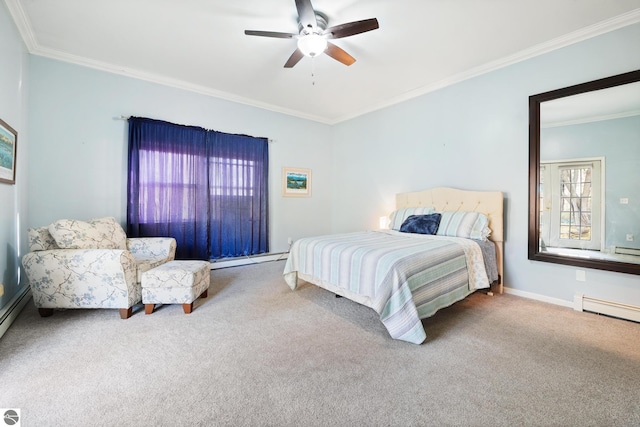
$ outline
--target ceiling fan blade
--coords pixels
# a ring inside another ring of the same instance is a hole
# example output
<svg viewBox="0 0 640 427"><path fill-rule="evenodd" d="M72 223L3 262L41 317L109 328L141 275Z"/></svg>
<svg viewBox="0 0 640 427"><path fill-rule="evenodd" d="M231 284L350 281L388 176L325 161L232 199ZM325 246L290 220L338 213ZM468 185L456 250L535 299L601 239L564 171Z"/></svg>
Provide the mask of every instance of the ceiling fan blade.
<svg viewBox="0 0 640 427"><path fill-rule="evenodd" d="M260 36L266 37L283 38L293 38L298 36L298 34L294 34L279 32L264 31L250 30L245 30L245 35Z"/></svg>
<svg viewBox="0 0 640 427"><path fill-rule="evenodd" d="M324 31L325 38L334 39L346 37L377 29L380 27L376 18L372 18L370 19L356 21L335 26L329 28Z"/></svg>
<svg viewBox="0 0 640 427"><path fill-rule="evenodd" d="M310 27L315 28L317 27L317 22L314 10L310 0L296 0L296 6L298 13L299 19L302 26L306 28Z"/></svg>
<svg viewBox="0 0 640 427"><path fill-rule="evenodd" d="M348 66L352 65L356 60L350 55L345 51L339 47L329 42L328 41L327 46L325 52L326 54L336 60Z"/></svg>
<svg viewBox="0 0 640 427"><path fill-rule="evenodd" d="M291 68L297 64L304 56L304 54L298 49L296 49L287 61L284 66L286 68Z"/></svg>

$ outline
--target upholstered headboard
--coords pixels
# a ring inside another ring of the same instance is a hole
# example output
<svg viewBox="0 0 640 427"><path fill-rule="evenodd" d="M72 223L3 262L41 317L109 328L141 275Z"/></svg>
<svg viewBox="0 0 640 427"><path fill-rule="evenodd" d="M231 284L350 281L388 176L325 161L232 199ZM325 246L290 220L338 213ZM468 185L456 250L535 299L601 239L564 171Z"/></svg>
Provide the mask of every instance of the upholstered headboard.
<svg viewBox="0 0 640 427"><path fill-rule="evenodd" d="M440 187L432 189L414 192L396 194L396 209L409 207L432 206L438 211L467 211L483 213L488 217L491 231L489 239L495 242L499 276L500 292L502 294L503 280L503 238L504 234L503 219L503 193L498 191L468 191L444 187Z"/></svg>

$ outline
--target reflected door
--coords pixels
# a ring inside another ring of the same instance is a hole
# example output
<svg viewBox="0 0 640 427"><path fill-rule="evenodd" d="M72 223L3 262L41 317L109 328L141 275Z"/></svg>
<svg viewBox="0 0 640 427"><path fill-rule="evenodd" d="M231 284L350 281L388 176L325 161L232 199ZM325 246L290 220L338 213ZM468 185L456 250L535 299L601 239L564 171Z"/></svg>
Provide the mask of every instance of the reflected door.
<svg viewBox="0 0 640 427"><path fill-rule="evenodd" d="M541 245L550 247L601 250L601 241L602 181L601 160L586 160L582 161L541 163L541 181L540 185L541 203L540 221Z"/></svg>

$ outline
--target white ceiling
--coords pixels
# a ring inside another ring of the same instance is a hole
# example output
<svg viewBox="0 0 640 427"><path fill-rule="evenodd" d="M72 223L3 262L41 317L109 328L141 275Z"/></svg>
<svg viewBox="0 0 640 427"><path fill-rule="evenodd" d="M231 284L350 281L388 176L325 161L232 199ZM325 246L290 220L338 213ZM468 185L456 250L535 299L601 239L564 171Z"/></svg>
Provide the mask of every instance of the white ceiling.
<svg viewBox="0 0 640 427"><path fill-rule="evenodd" d="M328 16L329 26L375 17L379 20L380 29L333 41L357 59L350 68L324 55L312 59L304 58L291 70L282 67L296 47L295 40L245 36L244 29L297 33L297 14L294 0L4 0L31 53L119 73L330 124L335 123L402 101L485 72L640 21L640 0L312 0L314 8Z"/></svg>

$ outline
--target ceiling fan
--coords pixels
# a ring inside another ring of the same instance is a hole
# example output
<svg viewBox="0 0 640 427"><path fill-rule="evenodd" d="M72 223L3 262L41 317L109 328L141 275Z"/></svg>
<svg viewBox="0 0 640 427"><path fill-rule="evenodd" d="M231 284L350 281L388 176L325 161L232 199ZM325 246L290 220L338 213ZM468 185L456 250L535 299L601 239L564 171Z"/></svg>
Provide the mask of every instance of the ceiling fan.
<svg viewBox="0 0 640 427"><path fill-rule="evenodd" d="M327 40L342 38L377 29L379 28L378 21L374 18L351 22L327 28L327 17L314 10L310 0L295 0L296 6L299 18L299 34L265 31L245 30L246 35L280 38L297 39L297 47L285 64L284 68L292 68L305 56L313 57L325 53L332 58L348 66L354 63L355 59L345 51Z"/></svg>

